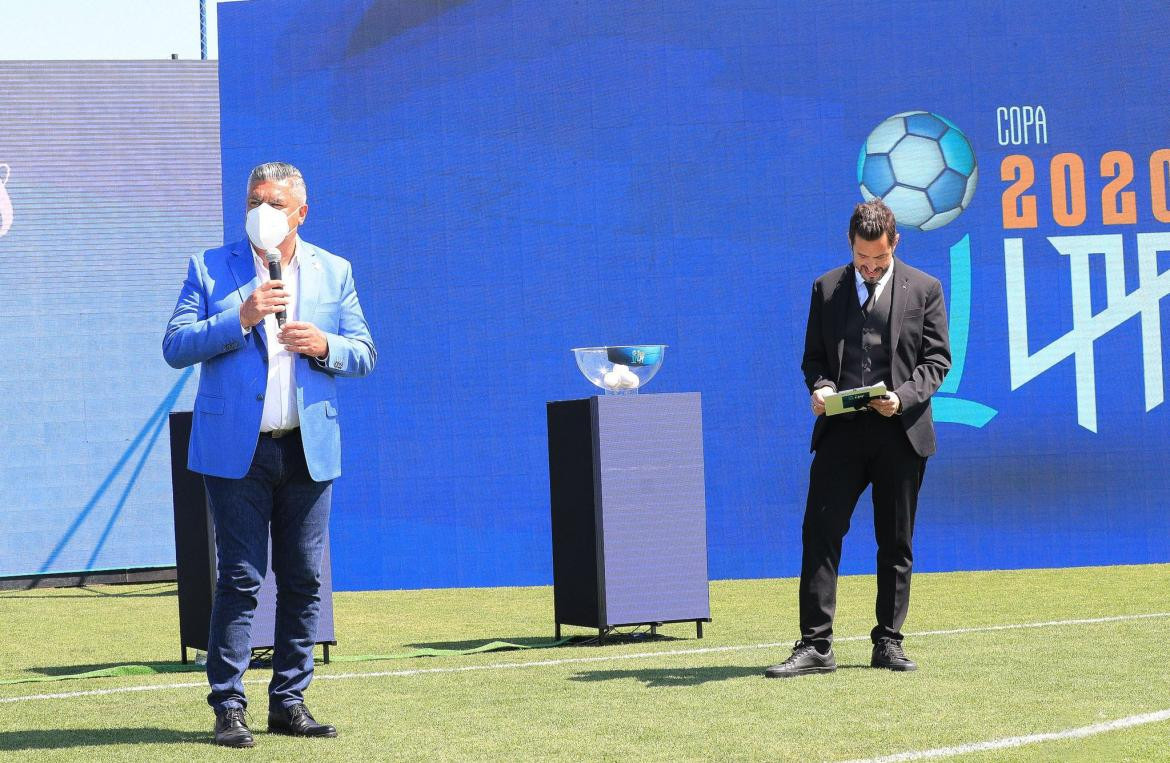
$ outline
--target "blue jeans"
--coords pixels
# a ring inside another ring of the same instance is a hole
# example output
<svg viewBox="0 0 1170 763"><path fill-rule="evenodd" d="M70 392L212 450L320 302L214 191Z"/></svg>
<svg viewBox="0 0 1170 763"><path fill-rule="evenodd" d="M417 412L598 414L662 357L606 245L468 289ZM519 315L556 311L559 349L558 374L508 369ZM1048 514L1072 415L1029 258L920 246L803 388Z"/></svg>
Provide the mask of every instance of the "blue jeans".
<svg viewBox="0 0 1170 763"><path fill-rule="evenodd" d="M247 705L242 679L251 657L251 627L259 590L267 573L269 533L272 540L272 565L277 588L272 678L269 687L269 708L274 709L300 703L313 675L313 653L320 610L319 583L330 510L331 482L314 482L308 474L299 431L276 439L261 434L250 470L241 480L204 476L216 537L218 573L212 611L206 668L211 691L207 701L216 710Z"/></svg>

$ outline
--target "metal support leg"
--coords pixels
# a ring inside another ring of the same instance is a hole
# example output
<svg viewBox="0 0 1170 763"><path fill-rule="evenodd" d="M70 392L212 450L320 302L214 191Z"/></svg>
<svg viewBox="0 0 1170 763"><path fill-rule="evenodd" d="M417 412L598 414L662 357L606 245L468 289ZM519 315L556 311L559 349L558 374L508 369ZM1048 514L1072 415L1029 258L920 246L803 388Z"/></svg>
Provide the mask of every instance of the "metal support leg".
<svg viewBox="0 0 1170 763"><path fill-rule="evenodd" d="M562 637L561 632L561 624L558 622L556 622L554 632L554 641L560 641Z"/></svg>
<svg viewBox="0 0 1170 763"><path fill-rule="evenodd" d="M330 643L323 643L323 660L324 664L329 664L330 660Z"/></svg>
<svg viewBox="0 0 1170 763"><path fill-rule="evenodd" d="M696 620L697 638L699 639L703 639L703 622L700 620Z"/></svg>
<svg viewBox="0 0 1170 763"><path fill-rule="evenodd" d="M181 661L184 665L188 664L187 648L184 644L182 647L182 654Z"/></svg>

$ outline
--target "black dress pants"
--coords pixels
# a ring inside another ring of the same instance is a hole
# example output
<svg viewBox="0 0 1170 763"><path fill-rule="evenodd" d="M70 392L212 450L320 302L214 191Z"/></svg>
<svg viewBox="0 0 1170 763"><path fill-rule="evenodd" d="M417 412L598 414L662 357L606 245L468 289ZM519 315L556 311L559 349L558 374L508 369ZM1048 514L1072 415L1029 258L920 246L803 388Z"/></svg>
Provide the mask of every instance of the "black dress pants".
<svg viewBox="0 0 1170 763"><path fill-rule="evenodd" d="M914 452L898 417L884 417L872 410L833 418L820 438L810 471L810 482L803 527L803 552L799 597L801 639L823 649L831 644L842 543L858 500L867 486L872 486L875 534L877 543L877 576L876 625L870 635L874 643L883 638L902 640L901 628L907 616L912 563L912 538L918 496L927 460Z"/></svg>

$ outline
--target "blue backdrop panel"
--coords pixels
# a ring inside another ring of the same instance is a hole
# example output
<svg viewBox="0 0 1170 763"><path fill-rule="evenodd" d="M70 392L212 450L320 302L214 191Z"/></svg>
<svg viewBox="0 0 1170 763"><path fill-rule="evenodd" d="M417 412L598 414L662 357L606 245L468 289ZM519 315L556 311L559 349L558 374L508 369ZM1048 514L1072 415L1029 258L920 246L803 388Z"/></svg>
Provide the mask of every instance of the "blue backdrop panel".
<svg viewBox="0 0 1170 763"><path fill-rule="evenodd" d="M7 355L0 375L0 576L174 565L170 464L164 431L169 410L190 407L195 370L174 371L161 359L161 338L192 253L222 239L216 62L165 61L0 61L0 343Z"/></svg>
<svg viewBox="0 0 1170 763"><path fill-rule="evenodd" d="M242 182L251 165L279 157L299 164L308 176L311 205L305 237L349 258L382 355L375 377L343 387L345 475L337 484L333 537L338 588L548 583L550 560L544 403L588 393L567 349L574 346L630 342L668 342L667 361L649 391L700 391L703 396L711 574L717 578L797 573L811 422L799 367L811 280L849 258L845 224L867 181L893 205L904 225L900 257L942 278L950 306L956 367L936 402L941 452L930 463L919 511L919 570L1150 562L1170 559L1163 447L1170 433L1163 369L1168 252L1170 62L1162 2L1101 3L1069 15L1065 3L869 2L606 2L469 0L430 3L260 0L221 8L221 107L227 234L242 235ZM845 572L872 570L874 545L864 499L845 550Z"/></svg>

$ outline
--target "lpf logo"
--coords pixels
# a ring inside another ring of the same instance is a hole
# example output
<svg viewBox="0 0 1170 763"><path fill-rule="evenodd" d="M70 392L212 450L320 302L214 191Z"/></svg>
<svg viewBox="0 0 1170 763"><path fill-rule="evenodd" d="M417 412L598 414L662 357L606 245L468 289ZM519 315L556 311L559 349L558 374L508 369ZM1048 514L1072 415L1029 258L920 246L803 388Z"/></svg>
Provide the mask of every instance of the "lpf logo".
<svg viewBox="0 0 1170 763"><path fill-rule="evenodd" d="M0 178L0 236L5 235L11 227L13 214L13 209L11 199L7 191L6 187L10 172L10 168L5 164L0 164L0 173L2 173L2 178Z"/></svg>
<svg viewBox="0 0 1170 763"><path fill-rule="evenodd" d="M1074 361L1077 423L1089 431L1098 432L1097 372L1113 375L1113 384L1129 382L1112 363L1099 368L1095 356L1095 343L1134 317L1139 318L1145 406L1147 413L1164 404L1163 326L1162 302L1170 293L1170 272L1160 268L1160 256L1170 251L1170 231L1133 231L1137 246L1136 273L1126 271L1133 258L1125 250L1129 233L1067 233L1069 229L1093 226L1138 226L1151 222L1170 225L1170 146L1153 150L1147 159L1122 149L1112 149L1097 157L1066 150L1042 161L1026 154L1011 154L1001 159L1000 178L1008 184L1001 192L1002 228L1012 233L1003 239L1011 380L1013 391L1071 357ZM1026 237L1040 248L1033 256L1051 256L1052 248L1068 261L1069 285L1059 286L1071 309L1071 329L1038 349L1030 339L1028 287L1025 276L1024 253ZM1034 143L1046 144L1048 139L1046 114L1037 106L1044 128L1037 128ZM1102 290L1105 297L1103 308L1095 305ZM1044 235L1058 229L1062 235ZM1024 144L1032 133L1023 132ZM1009 135L1011 146L1019 143Z"/></svg>
<svg viewBox="0 0 1170 763"><path fill-rule="evenodd" d="M1140 233L1136 236L1138 248L1138 288L1127 292L1123 235L1093 235L1053 236L1047 239L1070 262L1072 329L1033 353L1029 350L1027 302L1022 238L1007 238L1004 242L1012 390L1016 389L1069 357L1074 357L1078 425L1097 433L1095 342L1134 316L1140 316L1146 412L1164 403L1161 300L1170 294L1170 272L1158 272L1158 253L1170 251L1170 233ZM1090 257L1101 257L1104 261L1107 308L1093 313Z"/></svg>

